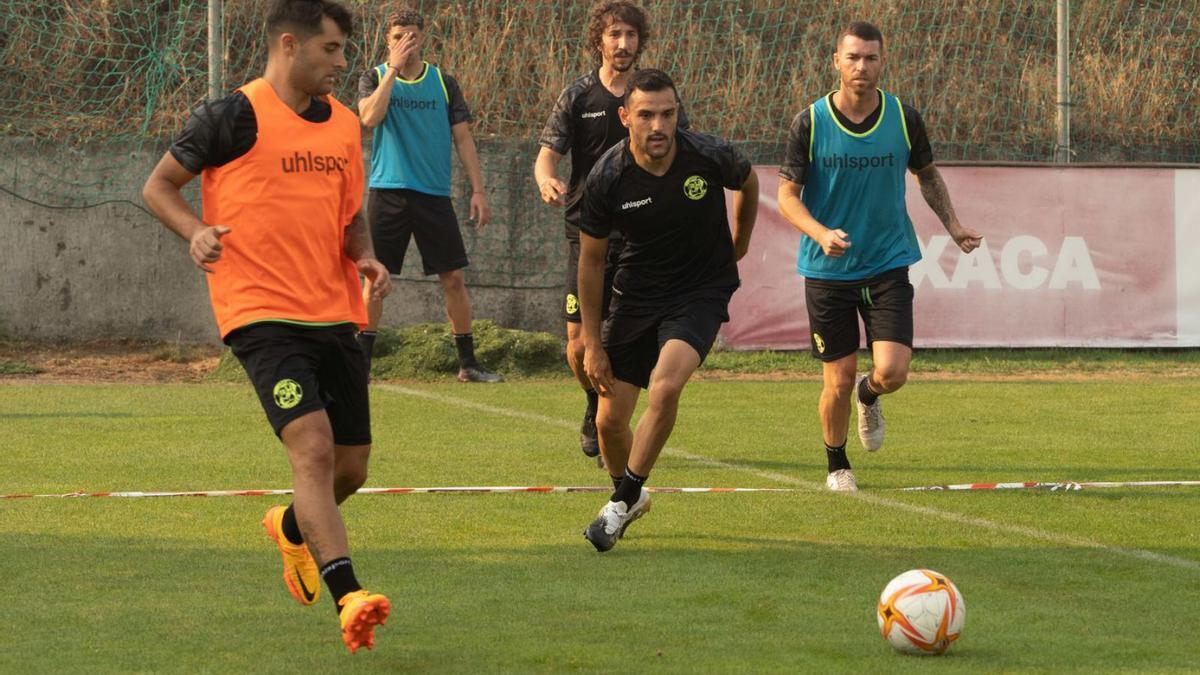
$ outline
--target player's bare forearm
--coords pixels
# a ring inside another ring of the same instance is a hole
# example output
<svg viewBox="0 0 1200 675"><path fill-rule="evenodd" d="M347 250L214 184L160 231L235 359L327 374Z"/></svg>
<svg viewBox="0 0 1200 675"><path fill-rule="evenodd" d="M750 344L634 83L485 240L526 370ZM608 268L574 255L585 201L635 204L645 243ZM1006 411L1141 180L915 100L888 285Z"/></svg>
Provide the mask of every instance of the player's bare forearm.
<svg viewBox="0 0 1200 675"><path fill-rule="evenodd" d="M814 218L801 199L803 185L786 180L780 177L777 198L780 212L791 225L805 235L817 241L827 228Z"/></svg>
<svg viewBox="0 0 1200 675"><path fill-rule="evenodd" d="M361 209L352 219L350 224L346 228L343 251L350 260L356 261L375 257L369 229Z"/></svg>
<svg viewBox="0 0 1200 675"><path fill-rule="evenodd" d="M183 197L180 189L195 176L185 170L170 153L166 153L145 182L142 193L143 199L150 211L169 229L186 241L190 241L196 234L206 226Z"/></svg>
<svg viewBox="0 0 1200 675"><path fill-rule="evenodd" d="M557 168L564 155L546 147L541 147L535 163L534 174L540 197L545 203L563 206L567 187L557 176Z"/></svg>
<svg viewBox="0 0 1200 675"><path fill-rule="evenodd" d="M471 133L468 122L461 122L451 127L454 142L460 160L468 176L474 193L484 193L484 187L480 162L475 142Z"/></svg>
<svg viewBox="0 0 1200 675"><path fill-rule="evenodd" d="M757 215L759 196L759 182L755 172L751 171L740 190L736 191L734 195L734 220L733 235L736 257L740 260L747 252Z"/></svg>
<svg viewBox="0 0 1200 675"><path fill-rule="evenodd" d="M936 166L932 163L926 167L915 173L924 199L948 231L957 226L958 222L947 187Z"/></svg>
<svg viewBox="0 0 1200 675"><path fill-rule="evenodd" d="M608 248L608 240L591 237L585 233L580 233L580 257L578 267L578 284L582 332L585 344L598 345L600 340L602 313L605 256Z"/></svg>
<svg viewBox="0 0 1200 675"><path fill-rule="evenodd" d="M373 128L379 125L385 118L395 79L395 72L389 68L384 74L384 78L374 92L369 96L359 101L358 107L362 124L368 128Z"/></svg>
<svg viewBox="0 0 1200 675"><path fill-rule="evenodd" d="M546 147L542 147L539 152L535 162L534 173L535 180L539 187L547 180L553 178L557 178L557 167L563 157L564 156Z"/></svg>

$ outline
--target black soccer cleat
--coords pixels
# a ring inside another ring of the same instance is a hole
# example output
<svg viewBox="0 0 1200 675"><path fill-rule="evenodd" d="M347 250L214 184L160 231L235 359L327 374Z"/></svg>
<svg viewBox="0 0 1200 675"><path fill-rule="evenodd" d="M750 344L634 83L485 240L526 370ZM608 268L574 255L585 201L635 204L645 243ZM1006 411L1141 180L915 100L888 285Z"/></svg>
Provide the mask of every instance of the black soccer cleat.
<svg viewBox="0 0 1200 675"><path fill-rule="evenodd" d="M457 377L460 382L471 383L496 383L503 382L504 378L498 374L489 372L477 366L460 368Z"/></svg>
<svg viewBox="0 0 1200 675"><path fill-rule="evenodd" d="M590 458L594 458L598 457L600 453L600 449L595 421L594 413L587 412L584 417L580 429L580 443L581 449L584 455Z"/></svg>

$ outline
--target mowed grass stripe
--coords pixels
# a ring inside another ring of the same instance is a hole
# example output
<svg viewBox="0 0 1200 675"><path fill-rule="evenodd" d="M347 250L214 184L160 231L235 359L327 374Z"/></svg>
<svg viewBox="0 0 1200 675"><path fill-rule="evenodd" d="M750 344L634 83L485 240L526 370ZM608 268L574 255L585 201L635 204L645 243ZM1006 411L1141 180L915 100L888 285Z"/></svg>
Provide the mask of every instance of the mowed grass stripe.
<svg viewBox="0 0 1200 675"><path fill-rule="evenodd" d="M1095 550L1143 561L1200 571L1200 562L1141 549L1113 546L1084 538L1017 525L906 502L872 493L861 491L844 496L877 506L940 519L954 523L1051 543ZM540 423L561 428L576 429L578 424L567 420L478 402L467 399L396 385L381 384L374 388L407 396L415 397L490 414ZM700 455L675 447L667 446L663 453L712 467L740 472L760 478L813 491L823 490L825 485L778 472L770 471Z"/></svg>

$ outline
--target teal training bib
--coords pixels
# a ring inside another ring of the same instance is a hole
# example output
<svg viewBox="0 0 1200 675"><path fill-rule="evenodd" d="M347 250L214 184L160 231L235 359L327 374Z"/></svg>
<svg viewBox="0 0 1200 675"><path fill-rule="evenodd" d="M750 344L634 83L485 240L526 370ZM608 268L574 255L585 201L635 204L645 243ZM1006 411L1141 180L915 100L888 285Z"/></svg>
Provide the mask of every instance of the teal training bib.
<svg viewBox="0 0 1200 675"><path fill-rule="evenodd" d="M910 144L899 99L880 90L882 108L876 125L866 133L856 134L845 128L835 117L828 97L823 97L810 106L812 134L810 139L809 168L801 199L817 221L831 229L843 229L849 236L850 246L841 258L826 256L818 243L808 237L802 237L797 267L799 273L808 278L839 280L859 280L920 261L920 252L912 223L907 213L905 199L905 174L909 160Z"/></svg>
<svg viewBox="0 0 1200 675"><path fill-rule="evenodd" d="M374 129L369 187L390 189L405 188L432 195L447 196L451 195L451 162L452 140L448 111L449 97L440 70L431 64L425 64L424 72L418 80L410 81L397 78L394 84L387 112L382 123ZM381 82L387 67L385 63L375 68Z"/></svg>

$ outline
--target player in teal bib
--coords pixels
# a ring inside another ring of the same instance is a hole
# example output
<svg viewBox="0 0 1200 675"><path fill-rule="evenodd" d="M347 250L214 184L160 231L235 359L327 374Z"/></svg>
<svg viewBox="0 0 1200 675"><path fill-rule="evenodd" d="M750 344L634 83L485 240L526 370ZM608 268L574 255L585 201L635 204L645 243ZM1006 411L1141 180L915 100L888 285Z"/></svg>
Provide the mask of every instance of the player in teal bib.
<svg viewBox="0 0 1200 675"><path fill-rule="evenodd" d="M841 88L813 103L795 117L790 130L778 193L779 210L803 235L796 268L805 278L805 296L813 355L823 361L823 386L819 407L828 465L827 488L837 491L857 491L857 483L846 454L851 399L857 404L858 434L865 450L877 451L883 442L885 425L878 397L899 389L907 380L913 341L913 288L908 279L908 266L921 260L920 248L905 205L906 170L915 172L924 197L964 254L982 245L982 235L958 223L944 182L936 167L920 113L878 87L883 68L883 36L877 27L865 22L853 22L839 35L833 63L840 77ZM856 378L860 315L866 330L875 368Z"/></svg>
<svg viewBox="0 0 1200 675"><path fill-rule="evenodd" d="M503 378L482 368L474 355L471 302L462 270L470 263L451 199L451 151L455 148L472 187L469 222L482 229L490 217L478 153L470 129L471 113L456 80L421 58L425 23L424 16L412 9L400 9L386 18L388 61L366 70L360 79L358 108L363 125L374 130L367 212L376 253L392 275L400 274L410 243L415 240L426 276L438 276L459 355L459 380L466 382L498 382ZM383 311L382 302L374 301L367 298L367 326L358 337L369 360Z"/></svg>

